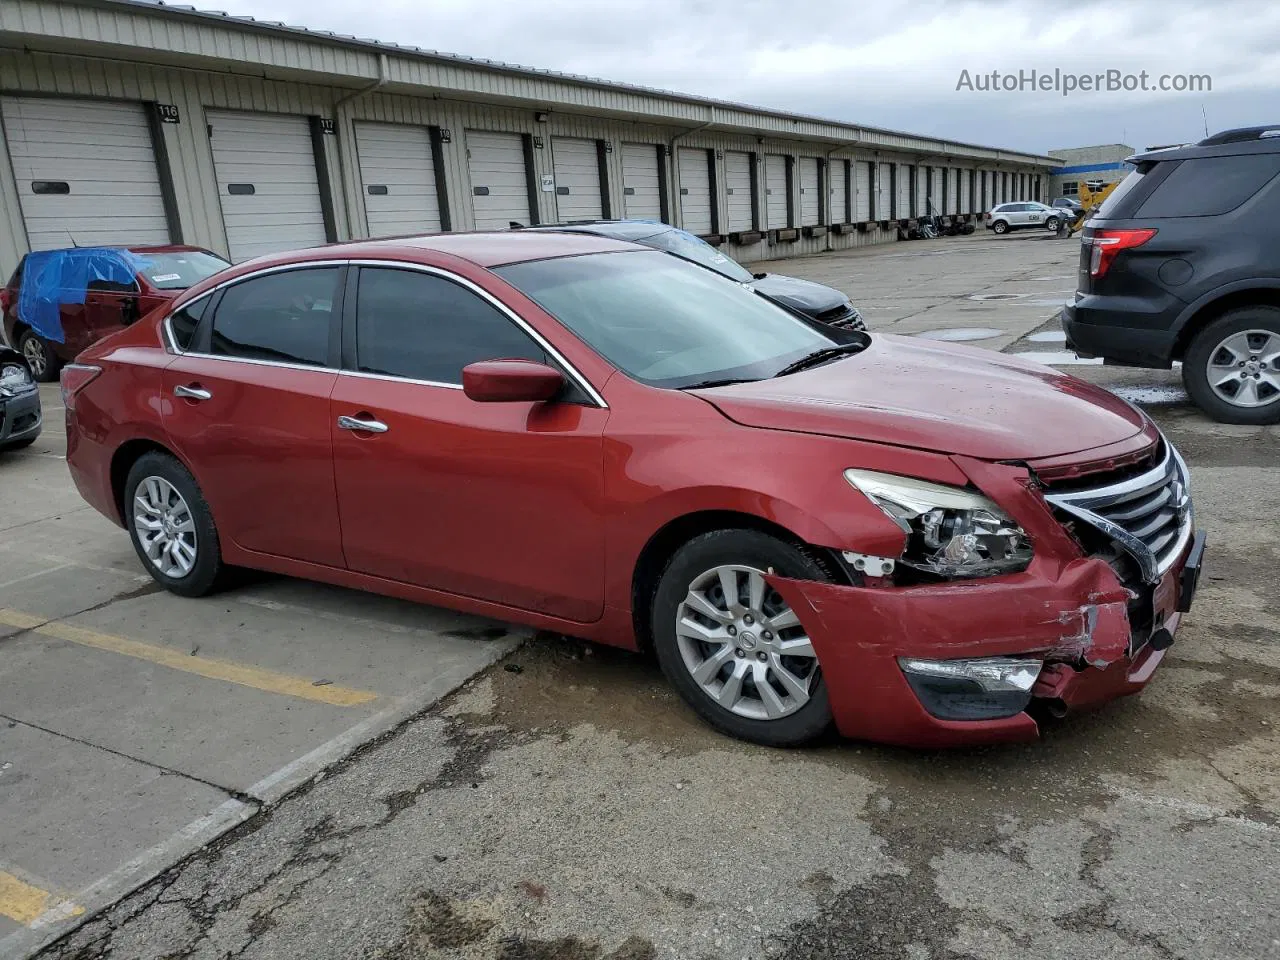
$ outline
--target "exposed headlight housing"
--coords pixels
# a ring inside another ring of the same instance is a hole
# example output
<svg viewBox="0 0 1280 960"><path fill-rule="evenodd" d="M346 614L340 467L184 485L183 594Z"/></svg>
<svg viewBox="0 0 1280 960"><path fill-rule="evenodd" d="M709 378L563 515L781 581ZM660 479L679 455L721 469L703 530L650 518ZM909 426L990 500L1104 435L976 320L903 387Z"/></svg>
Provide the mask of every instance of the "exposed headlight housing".
<svg viewBox="0 0 1280 960"><path fill-rule="evenodd" d="M948 578L987 576L1024 570L1032 558L1031 545L1024 531L990 499L975 491L896 475L850 468L843 473L847 481L875 503L909 535L900 562L919 570Z"/></svg>
<svg viewBox="0 0 1280 960"><path fill-rule="evenodd" d="M29 392L36 386L26 367L16 363L7 363L0 366L0 397L12 397Z"/></svg>

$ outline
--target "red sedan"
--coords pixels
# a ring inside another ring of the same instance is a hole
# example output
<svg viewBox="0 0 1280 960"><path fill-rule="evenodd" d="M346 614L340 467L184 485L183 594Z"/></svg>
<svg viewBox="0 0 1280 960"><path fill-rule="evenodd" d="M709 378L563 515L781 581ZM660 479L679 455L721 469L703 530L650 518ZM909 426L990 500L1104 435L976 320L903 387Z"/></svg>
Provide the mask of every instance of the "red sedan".
<svg viewBox="0 0 1280 960"><path fill-rule="evenodd" d="M85 499L128 531L147 571L170 591L195 597L214 589L229 565L257 568L446 606L653 653L688 705L721 730L762 744L799 745L834 725L848 736L921 746L1034 738L1038 716L1140 690L1160 662L1195 588L1204 538L1194 532L1185 463L1144 414L1101 389L1008 355L816 325L737 284L663 252L587 235L510 231L329 246L245 263L193 287L170 306L87 350L63 375L70 470Z"/></svg>

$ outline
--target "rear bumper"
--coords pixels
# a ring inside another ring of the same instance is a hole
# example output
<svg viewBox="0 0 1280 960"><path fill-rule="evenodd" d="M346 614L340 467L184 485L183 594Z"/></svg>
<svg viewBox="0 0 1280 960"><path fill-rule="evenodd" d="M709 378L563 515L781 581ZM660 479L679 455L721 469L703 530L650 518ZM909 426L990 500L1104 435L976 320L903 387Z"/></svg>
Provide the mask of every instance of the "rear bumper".
<svg viewBox="0 0 1280 960"><path fill-rule="evenodd" d="M1163 312L1153 313L1129 308L1128 304L1102 306L1100 297L1087 297L1062 309L1062 324L1067 340L1067 347L1084 357L1100 357L1119 364L1143 367L1169 368L1175 351L1177 337L1173 325L1177 315ZM1105 298L1107 302L1119 298Z"/></svg>
<svg viewBox="0 0 1280 960"><path fill-rule="evenodd" d="M33 391L27 394L12 398L0 399L0 446L35 438L40 434L42 427L42 417L40 399L38 391Z"/></svg>
<svg viewBox="0 0 1280 960"><path fill-rule="evenodd" d="M1099 704L1143 689L1162 660L1167 642L1132 635L1127 609L1129 594L1106 562L1090 558L1071 561L1051 575L1033 570L1007 577L906 588L857 587L770 577L770 581L802 621L820 660L836 725L844 736L912 747L931 748L1034 740L1040 729L1032 714L1038 705L1059 712ZM933 715L917 696L899 664L899 658L945 659L1033 655L1046 661L1025 708L1010 716L977 720L947 720ZM1171 635L1177 630L1196 580L1182 574L1197 538L1155 589L1156 622Z"/></svg>

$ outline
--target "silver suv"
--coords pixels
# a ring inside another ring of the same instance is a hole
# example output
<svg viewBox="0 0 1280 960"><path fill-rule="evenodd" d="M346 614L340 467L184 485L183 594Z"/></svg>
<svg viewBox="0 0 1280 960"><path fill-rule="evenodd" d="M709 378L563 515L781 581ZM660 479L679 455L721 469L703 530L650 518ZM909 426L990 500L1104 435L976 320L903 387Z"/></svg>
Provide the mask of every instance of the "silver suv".
<svg viewBox="0 0 1280 960"><path fill-rule="evenodd" d="M1061 212L1040 202L1013 202L998 205L984 215L984 225L999 235L1015 229L1033 227L1038 227L1051 231L1056 230L1061 219Z"/></svg>

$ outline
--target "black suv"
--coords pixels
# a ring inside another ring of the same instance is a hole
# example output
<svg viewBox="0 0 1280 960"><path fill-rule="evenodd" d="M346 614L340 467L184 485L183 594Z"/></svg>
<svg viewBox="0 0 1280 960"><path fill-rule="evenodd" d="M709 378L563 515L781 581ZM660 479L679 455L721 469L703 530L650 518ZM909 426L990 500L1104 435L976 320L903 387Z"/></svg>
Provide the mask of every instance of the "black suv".
<svg viewBox="0 0 1280 960"><path fill-rule="evenodd" d="M1251 424L1280 423L1280 197L1280 125L1229 130L1192 145L1151 151L1127 159L1134 168L1083 228L1078 291L1062 315L1068 346L1079 354L1129 366L1168 368L1179 359L1188 393L1205 412L1220 422Z"/></svg>

